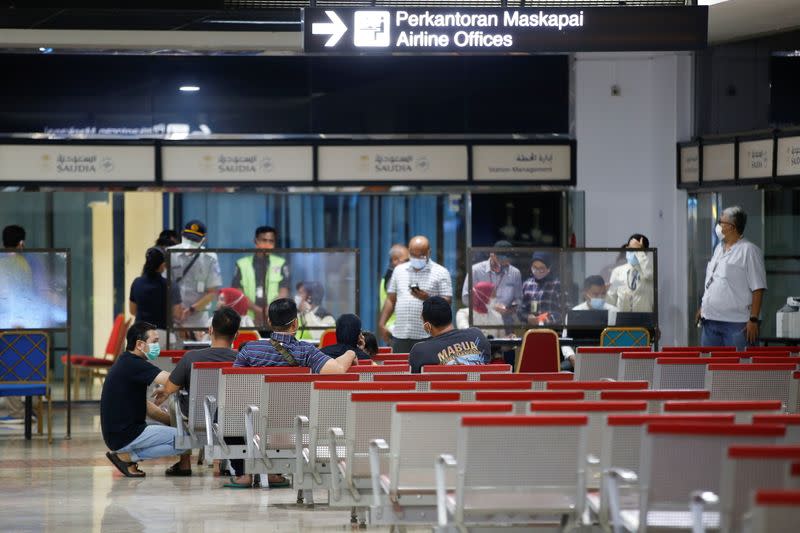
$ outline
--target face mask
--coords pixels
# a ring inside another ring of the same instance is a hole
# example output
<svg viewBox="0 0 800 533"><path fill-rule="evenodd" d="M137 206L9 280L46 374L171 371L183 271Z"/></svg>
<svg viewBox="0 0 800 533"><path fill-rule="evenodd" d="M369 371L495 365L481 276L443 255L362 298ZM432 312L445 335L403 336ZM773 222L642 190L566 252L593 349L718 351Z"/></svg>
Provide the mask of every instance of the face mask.
<svg viewBox="0 0 800 533"><path fill-rule="evenodd" d="M604 310L605 300L604 298L591 298L590 301L590 306L592 309L599 310Z"/></svg>
<svg viewBox="0 0 800 533"><path fill-rule="evenodd" d="M303 300L302 296L298 295L295 295L294 297L294 301L297 307L299 308Z"/></svg>
<svg viewBox="0 0 800 533"><path fill-rule="evenodd" d="M716 224L715 229L715 233L719 241L724 241L724 235L722 230L722 226L720 224Z"/></svg>
<svg viewBox="0 0 800 533"><path fill-rule="evenodd" d="M154 360L158 358L160 354L160 345L157 343L150 343L146 345L148 348L145 354L150 361Z"/></svg>
<svg viewBox="0 0 800 533"><path fill-rule="evenodd" d="M639 263L638 259L635 252L626 252L626 259L629 264L633 266L638 265Z"/></svg>
<svg viewBox="0 0 800 533"><path fill-rule="evenodd" d="M428 260L427 258L411 258L410 261L411 267L416 270L420 270L424 268L425 268L426 265Z"/></svg>

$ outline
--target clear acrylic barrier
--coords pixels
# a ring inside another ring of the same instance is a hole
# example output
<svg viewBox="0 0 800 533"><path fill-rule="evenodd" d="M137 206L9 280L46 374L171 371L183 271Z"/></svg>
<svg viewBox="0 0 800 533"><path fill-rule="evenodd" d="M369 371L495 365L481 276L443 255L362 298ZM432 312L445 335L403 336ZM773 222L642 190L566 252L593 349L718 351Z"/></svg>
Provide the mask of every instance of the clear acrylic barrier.
<svg viewBox="0 0 800 533"><path fill-rule="evenodd" d="M12 251L0 251L0 329L39 330L51 330L66 329L68 325L68 252L63 250L25 250L20 252Z"/></svg>
<svg viewBox="0 0 800 533"><path fill-rule="evenodd" d="M230 305L243 316L241 330L268 330L267 310L270 303L280 297L293 298L299 305L299 322L298 339L318 340L323 331L335 327L335 318L344 313L358 313L358 287L359 265L357 249L294 249L290 250L228 249L194 249L173 247L168 250L169 321L170 329L185 337L192 331L200 333L207 329L213 311L220 305Z"/></svg>
<svg viewBox="0 0 800 533"><path fill-rule="evenodd" d="M468 252L471 273L464 282L461 293L462 304L466 306L457 313L457 325L479 327L496 338L536 327L559 329L600 331L607 327L645 327L654 331L657 327L657 253L655 249L559 249L558 248L472 248Z"/></svg>

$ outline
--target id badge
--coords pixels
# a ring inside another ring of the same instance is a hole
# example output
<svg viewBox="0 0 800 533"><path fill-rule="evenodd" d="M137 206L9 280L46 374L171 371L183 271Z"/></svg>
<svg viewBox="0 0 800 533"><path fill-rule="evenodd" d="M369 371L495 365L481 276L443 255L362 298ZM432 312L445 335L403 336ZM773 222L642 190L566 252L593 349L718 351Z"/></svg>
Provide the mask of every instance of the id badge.
<svg viewBox="0 0 800 533"><path fill-rule="evenodd" d="M197 286L197 292L200 293L204 293L205 291L205 285L203 281L198 281Z"/></svg>
<svg viewBox="0 0 800 533"><path fill-rule="evenodd" d="M262 299L264 296L264 289L262 286L258 286L257 288L256 286L256 298L258 299Z"/></svg>

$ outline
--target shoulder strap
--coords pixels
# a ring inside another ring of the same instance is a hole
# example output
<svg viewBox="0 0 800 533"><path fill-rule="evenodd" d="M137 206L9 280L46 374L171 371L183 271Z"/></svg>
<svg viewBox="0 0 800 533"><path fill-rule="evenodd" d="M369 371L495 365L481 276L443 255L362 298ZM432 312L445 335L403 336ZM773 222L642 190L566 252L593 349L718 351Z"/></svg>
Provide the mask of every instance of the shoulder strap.
<svg viewBox="0 0 800 533"><path fill-rule="evenodd" d="M288 362L290 366L300 366L296 360L288 351L282 344L271 338L269 340L272 345L279 354Z"/></svg>

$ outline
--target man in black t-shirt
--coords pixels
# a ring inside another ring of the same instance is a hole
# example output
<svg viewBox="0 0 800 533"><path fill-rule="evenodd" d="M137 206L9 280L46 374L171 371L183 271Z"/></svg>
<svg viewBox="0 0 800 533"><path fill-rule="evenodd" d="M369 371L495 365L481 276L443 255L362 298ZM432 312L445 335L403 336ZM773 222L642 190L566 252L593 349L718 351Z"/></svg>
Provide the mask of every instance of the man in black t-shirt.
<svg viewBox="0 0 800 533"><path fill-rule="evenodd" d="M109 370L103 385L100 404L101 426L104 441L111 451L105 454L122 474L128 477L144 477L145 473L138 469L138 460L183 454L185 450L177 450L174 445L176 429L169 426L169 416L146 398L147 388L151 383L164 384L170 374L160 370L148 361L157 358L160 351L158 335L155 325L145 322L137 322L128 330L126 351L121 354ZM190 455L182 455L178 467L179 471L191 473ZM145 423L148 416L165 425Z"/></svg>
<svg viewBox="0 0 800 533"><path fill-rule="evenodd" d="M423 328L431 335L430 339L415 344L409 355L409 362L412 373L420 373L423 365L469 365L486 364L490 361L491 348L489 342L480 330L476 328L471 328L460 330L454 329L452 323L452 311L449 302L440 296L434 296L424 300L422 312Z"/></svg>

